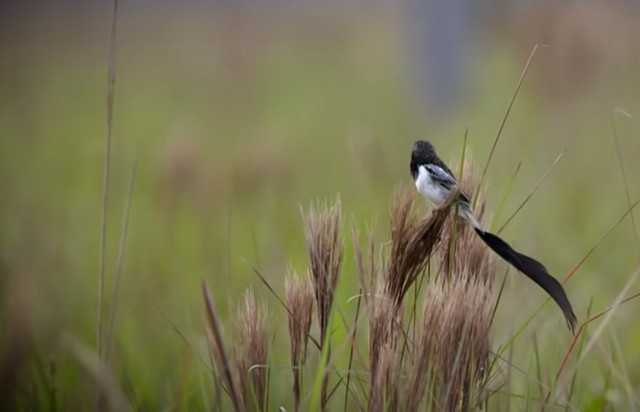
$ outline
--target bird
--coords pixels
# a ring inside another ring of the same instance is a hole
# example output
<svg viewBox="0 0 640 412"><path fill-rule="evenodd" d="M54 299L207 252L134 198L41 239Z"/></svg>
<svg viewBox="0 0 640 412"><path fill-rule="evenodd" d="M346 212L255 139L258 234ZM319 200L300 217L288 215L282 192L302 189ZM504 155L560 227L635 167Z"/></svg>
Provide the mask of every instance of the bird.
<svg viewBox="0 0 640 412"><path fill-rule="evenodd" d="M444 204L452 190L458 189L459 193L458 198L454 203L458 211L458 215L469 222L476 233L487 246L506 261L541 287L551 296L561 309L571 332L575 335L577 320L567 295L561 283L551 275L543 264L536 260L515 250L501 238L485 229L474 215L468 195L461 190L455 176L444 162L437 154L434 146L431 142L424 140L418 140L413 143L410 164L410 171L417 189L419 193L437 208Z"/></svg>

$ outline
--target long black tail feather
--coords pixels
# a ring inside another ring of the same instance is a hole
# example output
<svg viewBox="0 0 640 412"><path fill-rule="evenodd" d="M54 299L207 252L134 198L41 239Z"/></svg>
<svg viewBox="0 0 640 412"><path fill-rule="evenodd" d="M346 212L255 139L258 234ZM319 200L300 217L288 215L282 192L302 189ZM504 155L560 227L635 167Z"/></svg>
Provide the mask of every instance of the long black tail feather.
<svg viewBox="0 0 640 412"><path fill-rule="evenodd" d="M577 319L573 311L568 298L560 282L549 274L546 268L539 262L532 258L518 252L499 237L491 233L475 228L476 232L479 236L492 250L522 273L527 276L545 290L555 301L563 312L570 330L575 334L575 328L577 323Z"/></svg>

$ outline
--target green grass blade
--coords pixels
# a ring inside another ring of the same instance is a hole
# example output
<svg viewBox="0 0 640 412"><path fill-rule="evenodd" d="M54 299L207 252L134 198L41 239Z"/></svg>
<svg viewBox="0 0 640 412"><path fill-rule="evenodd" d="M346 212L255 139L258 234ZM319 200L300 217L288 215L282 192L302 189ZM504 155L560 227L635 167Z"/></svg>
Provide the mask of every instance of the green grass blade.
<svg viewBox="0 0 640 412"><path fill-rule="evenodd" d="M517 176L523 162L519 162L517 167L514 173L511 178L506 191L500 203L492 223L490 227L490 231L493 232L497 224L502 213L507 200L512 190ZM480 190L480 188L477 189Z"/></svg>
<svg viewBox="0 0 640 412"><path fill-rule="evenodd" d="M329 359L330 349L331 333L327 333L323 342L322 343L322 349L318 367L314 381L309 405L307 410L311 412L317 411L320 404L323 383ZM332 330L335 314L334 310L331 310L328 323L328 330Z"/></svg>
<svg viewBox="0 0 640 412"><path fill-rule="evenodd" d="M612 116L612 124L613 136L616 148L618 161L620 168L625 188L625 193L628 207L631 207L631 200L628 182L624 166L620 145L618 140L616 127L615 122L615 117ZM636 243L637 250L640 260L640 236L639 236L633 212L631 212L631 218L633 231ZM628 116L630 116L625 112L621 112ZM615 116L616 111L614 111Z"/></svg>
<svg viewBox="0 0 640 412"><path fill-rule="evenodd" d="M595 250L624 219L639 202L636 202L627 210L619 220L615 222L613 226L602 236L594 246L566 277L562 282L564 285L582 265L586 260ZM507 348L519 337L526 328L541 311L551 300L551 298L547 297L540 306L536 309L516 332L503 346L501 350L498 354L502 355Z"/></svg>
<svg viewBox="0 0 640 412"><path fill-rule="evenodd" d="M449 254L449 259L448 276L450 279L453 268L455 253L455 246L457 234L459 202L456 202L455 207L455 212L453 218L453 224L451 240ZM467 141L468 135L468 128L466 128L465 131L462 152L458 176L458 182L462 182L463 177L465 160L466 156Z"/></svg>
<svg viewBox="0 0 640 412"><path fill-rule="evenodd" d="M550 167L534 187L530 194L528 195L522 203L516 210L507 220L497 232L497 234L500 234L512 220L528 202L536 192L557 164L564 153L564 151L562 151Z"/></svg>
<svg viewBox="0 0 640 412"><path fill-rule="evenodd" d="M519 91L528 70L531 62L533 58L538 47L537 43L533 48L526 63L522 73L520 77L511 100L508 106L498 131L495 138L488 158L479 183L477 187L481 187L484 181L486 174L488 168L499 139L503 130L509 115ZM473 201L473 207L475 208L478 198L478 191Z"/></svg>

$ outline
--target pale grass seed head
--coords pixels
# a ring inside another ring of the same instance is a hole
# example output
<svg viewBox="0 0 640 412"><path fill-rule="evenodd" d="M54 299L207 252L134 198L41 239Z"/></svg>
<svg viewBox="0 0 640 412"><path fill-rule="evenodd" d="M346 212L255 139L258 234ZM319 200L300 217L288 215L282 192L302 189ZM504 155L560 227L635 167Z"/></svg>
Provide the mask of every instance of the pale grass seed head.
<svg viewBox="0 0 640 412"><path fill-rule="evenodd" d="M387 292L395 301L396 310L400 311L404 297L416 280L424 271L429 262L432 254L442 235L442 230L448 216L447 207L452 204L453 196L447 201L443 208L435 210L430 215L418 214L413 211L413 204L415 196L415 191L399 190L394 197L391 212L391 246L385 269L385 277Z"/></svg>
<svg viewBox="0 0 640 412"><path fill-rule="evenodd" d="M372 293L376 293L376 289L379 284L380 277L379 268L377 257L375 238L373 230L369 230L366 241L367 253L364 257L360 240L360 232L355 224L352 229L355 260L360 287L365 303L369 304L369 297Z"/></svg>
<svg viewBox="0 0 640 412"><path fill-rule="evenodd" d="M490 346L489 336L491 320L491 288L481 280L462 276L454 278L447 286L443 280L439 280L432 287L439 285L447 296L443 303L438 344L437 358L440 365L441 375L440 400L443 405L453 406L459 404L468 405L472 397L481 388L488 363Z"/></svg>
<svg viewBox="0 0 640 412"><path fill-rule="evenodd" d="M402 378L403 350L398 345L403 319L403 302L406 294L424 272L439 242L448 214L446 207L452 205L455 195L451 196L444 208L436 210L430 214L420 214L413 210L415 195L414 190L398 190L394 196L391 211L391 240L387 257L382 268L377 264L373 236L369 236L367 258L363 257L357 229L355 233L356 265L358 269L361 287L364 292L369 320L369 361L370 365L369 400L369 410L382 410L385 396L386 405L396 407L400 401L398 392ZM382 269L382 277L378 272Z"/></svg>
<svg viewBox="0 0 640 412"><path fill-rule="evenodd" d="M265 306L258 304L251 289L245 292L237 310L235 327L236 329L237 341L235 345L236 357L236 371L241 395L246 408L257 403L258 410L264 410L267 390L267 371L268 343L267 310Z"/></svg>
<svg viewBox="0 0 640 412"><path fill-rule="evenodd" d="M428 287L425 292L425 302L420 335L414 346L415 350L414 358L408 368L408 381L406 386L404 411L418 411L426 394L432 392L428 390L434 385L440 366L436 355L438 346L437 341L443 319L444 302L446 297L441 288L437 287Z"/></svg>
<svg viewBox="0 0 640 412"><path fill-rule="evenodd" d="M310 260L310 276L312 280L317 306L318 319L321 333L321 341L323 341L327 331L329 316L334 297L335 289L342 269L344 248L341 230L342 221L341 210L341 204L338 199L332 206L311 206L307 213L303 212L303 218L306 241Z"/></svg>
<svg viewBox="0 0 640 412"><path fill-rule="evenodd" d="M367 411L374 412L389 410L397 410L391 406L394 403L397 392L397 367L399 369L397 349L387 341L380 349L376 368L371 370L369 392L369 400L367 406Z"/></svg>
<svg viewBox="0 0 640 412"><path fill-rule="evenodd" d="M309 272L314 288L320 333L320 339L323 350L330 354L330 343L328 327L336 289L343 263L344 247L341 230L342 229L341 204L338 199L331 207L325 206L310 207L309 211L303 215L305 234L310 261ZM320 408L325 410L328 399L328 382L329 374L325 373L322 380L320 395ZM328 363L331 357L326 357Z"/></svg>
<svg viewBox="0 0 640 412"><path fill-rule="evenodd" d="M367 305L367 309L369 316L369 327L370 331L369 346L370 370L372 376L376 376L379 362L381 358L381 354L385 347L390 346L396 346L392 343L395 339L396 333L394 302L392 298L388 296L382 284L379 284L374 293L369 298L369 302Z"/></svg>
<svg viewBox="0 0 640 412"><path fill-rule="evenodd" d="M291 271L287 276L285 282L285 302L290 312L288 315L288 325L291 342L291 359L292 365L305 365L310 330L312 321L314 304L314 290L309 276L302 277Z"/></svg>
<svg viewBox="0 0 640 412"><path fill-rule="evenodd" d="M290 352L293 380L294 407L297 411L300 405L302 380L302 369L306 362L310 329L312 321L314 301L314 294L313 287L310 276L301 277L292 271L290 271L285 280L285 303L288 309L288 325L290 340Z"/></svg>

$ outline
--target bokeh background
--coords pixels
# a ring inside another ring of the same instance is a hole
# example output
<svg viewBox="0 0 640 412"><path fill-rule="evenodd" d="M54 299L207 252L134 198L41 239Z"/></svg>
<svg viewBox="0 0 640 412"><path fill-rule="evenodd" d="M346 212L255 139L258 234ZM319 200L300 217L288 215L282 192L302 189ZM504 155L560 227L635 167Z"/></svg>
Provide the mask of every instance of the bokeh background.
<svg viewBox="0 0 640 412"><path fill-rule="evenodd" d="M274 328L274 364L288 363L285 311L251 271L254 265L282 295L287 268L304 269L307 259L299 207L340 196L345 217L346 262L337 302L349 317L356 307L347 300L358 292L349 226L375 225L380 243L387 240L389 204L395 187L412 185L408 164L411 145L416 139L431 139L444 159L459 161L468 127L468 150L482 169L531 50L539 44L487 171L488 204L495 216L517 167L518 174L497 226L513 214L562 152L563 156L532 198L501 233L511 244L544 262L554 275L564 279L629 207L621 166L625 169L631 203L640 198L640 6L634 1L547 2L494 0L302 1L120 1L117 22L116 76L106 246L105 311L117 303L110 369L130 401L145 411L174 406L201 410L211 403L210 374L197 358L208 360L200 284L205 279L225 323L246 287L268 303ZM110 2L34 1L0 4L0 243L3 353L16 362L18 396L47 404L46 387L54 381L59 409L80 410L92 406L95 383L86 366L64 342L70 337L92 351L96 346L103 166L107 111L107 77L112 6ZM627 411L626 405L640 405L640 325L637 315L640 303L632 301L618 308L601 332L580 368L577 409L600 407ZM588 258L566 286L580 321L614 304L640 263L639 228L628 215ZM572 339L557 308L549 304L515 342L510 353L513 402L533 384L529 371L536 351L541 353L539 381L551 382ZM493 344L496 350L518 329L546 297L530 280L510 271L494 325ZM138 162L117 302L111 298L130 175L135 158ZM273 375L289 385L288 370ZM280 405L277 385L272 389L273 405ZM638 284L631 283L624 296L638 292ZM615 149L614 123L621 154Z"/></svg>

